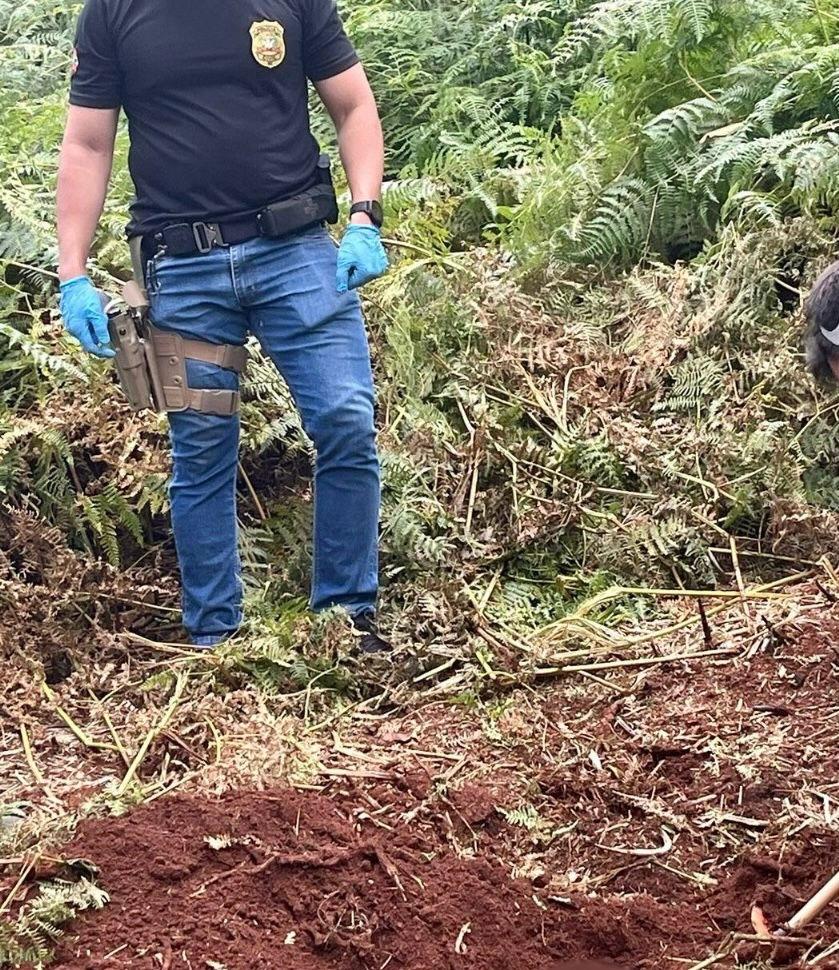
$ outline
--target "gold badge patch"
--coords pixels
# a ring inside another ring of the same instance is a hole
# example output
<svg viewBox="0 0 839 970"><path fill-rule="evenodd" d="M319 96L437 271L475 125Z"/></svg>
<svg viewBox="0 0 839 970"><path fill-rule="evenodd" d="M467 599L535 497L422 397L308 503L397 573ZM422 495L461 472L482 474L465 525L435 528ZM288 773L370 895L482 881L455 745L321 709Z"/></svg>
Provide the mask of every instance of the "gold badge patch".
<svg viewBox="0 0 839 970"><path fill-rule="evenodd" d="M285 57L284 27L276 21L257 21L252 24L249 31L252 39L252 52L255 59L260 65L269 68L273 68L281 64Z"/></svg>

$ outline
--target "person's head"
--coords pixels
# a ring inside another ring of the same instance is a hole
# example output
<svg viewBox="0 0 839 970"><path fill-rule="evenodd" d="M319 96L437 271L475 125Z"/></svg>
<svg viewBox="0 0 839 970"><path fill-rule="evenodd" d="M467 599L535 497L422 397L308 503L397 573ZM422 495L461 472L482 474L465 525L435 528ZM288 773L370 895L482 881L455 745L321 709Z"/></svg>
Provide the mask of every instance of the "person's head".
<svg viewBox="0 0 839 970"><path fill-rule="evenodd" d="M805 348L807 365L813 375L822 383L839 382L839 260L828 266L816 280L805 302L804 309L806 323L805 338Z"/></svg>

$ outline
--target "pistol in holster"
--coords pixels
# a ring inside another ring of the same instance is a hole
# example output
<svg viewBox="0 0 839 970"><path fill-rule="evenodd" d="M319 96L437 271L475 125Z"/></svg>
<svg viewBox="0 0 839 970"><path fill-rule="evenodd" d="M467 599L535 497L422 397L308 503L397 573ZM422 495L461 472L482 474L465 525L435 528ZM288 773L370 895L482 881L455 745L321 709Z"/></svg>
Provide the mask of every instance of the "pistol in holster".
<svg viewBox="0 0 839 970"><path fill-rule="evenodd" d="M123 285L121 301L112 301L108 306L109 329L118 379L132 409L136 411L150 409L160 412L175 412L189 409L205 413L228 416L237 413L241 397L238 391L191 388L188 383L186 359L197 360L242 373L247 361L247 352L244 347L230 344L217 344L186 337L156 328L151 321L149 302L145 288L139 248L132 239L131 244L135 278Z"/></svg>

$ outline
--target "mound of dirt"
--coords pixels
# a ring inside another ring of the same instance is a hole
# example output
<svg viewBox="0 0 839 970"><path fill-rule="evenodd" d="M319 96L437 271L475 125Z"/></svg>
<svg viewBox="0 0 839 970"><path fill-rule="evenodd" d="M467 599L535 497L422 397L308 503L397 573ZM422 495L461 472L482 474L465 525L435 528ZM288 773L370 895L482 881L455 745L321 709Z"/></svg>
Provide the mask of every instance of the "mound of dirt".
<svg viewBox="0 0 839 970"><path fill-rule="evenodd" d="M652 899L637 897L631 910L601 901L577 904L536 897L530 883L511 881L501 867L483 859L458 857L444 846L430 844L407 828L379 828L345 803L317 795L287 791L232 793L215 802L179 796L146 805L125 818L86 821L65 855L94 861L112 901L102 910L82 914L60 946L54 966L84 970L106 966L255 970L282 967L286 970L383 970L422 970L450 968L461 970L556 970L591 967L627 970L661 946L655 941L678 931L677 921Z"/></svg>
<svg viewBox="0 0 839 970"><path fill-rule="evenodd" d="M826 611L820 593L805 616L797 614L746 656L652 672L601 695L562 681L537 695L523 691L507 696L490 733L483 715L445 701L405 709L382 720L363 717L320 745L318 756L327 793L232 791L220 799L179 796L150 802L126 817L85 821L63 856L91 859L113 901L104 910L84 913L70 928L58 951L58 967L237 970L281 967L285 970L461 970L655 970L702 965L716 953L715 970L760 965L750 915L757 904L772 927L781 926L839 867L839 834L832 802L836 787L836 641L839 636L839 604ZM839 904L833 904L807 929L789 962L839 970ZM99 761L68 771L54 753L74 750L46 725L36 755L39 766L90 782L63 794L71 807L98 790L108 766ZM183 744L161 736L143 769L163 758L185 771ZM245 783L224 764L205 771L198 791ZM236 712L238 732L263 731L262 722ZM25 897L49 873L34 873L19 897ZM2 899L18 882L17 868L0 888Z"/></svg>

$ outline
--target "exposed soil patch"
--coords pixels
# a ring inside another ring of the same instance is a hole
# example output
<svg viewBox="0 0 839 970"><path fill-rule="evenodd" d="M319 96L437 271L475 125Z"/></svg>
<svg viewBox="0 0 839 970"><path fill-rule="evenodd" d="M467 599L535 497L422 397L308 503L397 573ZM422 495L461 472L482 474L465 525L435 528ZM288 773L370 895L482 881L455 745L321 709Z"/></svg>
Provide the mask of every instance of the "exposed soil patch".
<svg viewBox="0 0 839 970"><path fill-rule="evenodd" d="M80 970L107 965L134 967L172 966L244 968L405 968L560 969L569 960L590 956L620 958L626 968L650 948L649 938L654 928L676 923L651 900L640 900L630 908L598 903L563 906L546 898L538 900L527 883L511 881L499 865L480 858L462 858L403 827L390 832L351 818L352 806L320 796L287 791L231 794L214 803L180 796L139 809L128 818L88 821L67 852L95 860L112 901L105 909L81 917L58 954L56 966Z"/></svg>
<svg viewBox="0 0 839 970"><path fill-rule="evenodd" d="M123 818L102 818L126 769L104 716L106 709L130 754L170 704L172 680L138 694L128 685L105 705L74 674L46 705L21 673L3 700L16 705L10 738L27 722L35 767L50 779L48 794L22 753L15 791L25 831L61 800L67 811L88 817L61 855L94 861L112 901L103 911L87 911L68 927L56 965L77 970L99 968L340 968L344 970L521 970L577 970L591 962L625 970L689 970L713 957L716 970L765 968L734 934L751 934L750 907L759 905L772 926L786 921L839 866L839 662L839 605L816 592L771 609L735 604L725 622L713 622L713 646L733 649L712 657L607 672L593 681L575 677L539 680L537 689L490 680L481 694L453 695L436 687L400 707L369 700L341 711L277 697L269 701L197 670L194 692L151 746L137 777L152 800ZM808 943L790 955L802 966L839 969L839 904L831 905L807 931ZM13 891L26 860L9 852L0 898ZM680 655L697 648L699 632L690 629L660 652ZM96 742L83 745L58 716L59 702ZM21 883L14 905L32 898L41 866ZM165 670L169 660L153 657L152 671ZM100 678L111 689L115 674L107 669ZM171 784L184 794L158 797Z"/></svg>
<svg viewBox="0 0 839 970"><path fill-rule="evenodd" d="M838 861L839 845L782 863L758 858L744 861L726 884L707 897L668 902L649 893L595 898L583 896L558 897L526 880L511 880L502 866L488 858L464 857L406 825L382 828L352 801L287 790L230 794L212 802L183 796L160 800L123 818L86 821L65 855L94 860L112 900L105 909L81 915L57 955L56 966L84 970L102 967L284 968L288 970L470 968L474 970L559 970L593 960L627 970L661 966L664 955L692 954L713 946L723 929L741 927L745 901L755 895L781 912L795 892L781 892L773 881L783 871L792 887L807 887Z"/></svg>
<svg viewBox="0 0 839 970"><path fill-rule="evenodd" d="M732 933L751 934L750 908L758 903L775 927L788 919L839 867L839 771L836 640L839 635L839 613L834 606L771 628L753 611L750 621L751 646L736 658L653 670L596 687L563 682L542 693L537 704L518 694L481 707L481 722L443 703L361 730L333 749L332 770L351 770L346 746L364 754L363 768L375 766L391 773L396 793L385 783L359 780L352 787L384 822L408 814L423 832L447 839L456 849L491 854L548 896L589 900L581 913L590 914L592 898L633 917L643 910L657 913L646 950L630 951L637 967L690 966L718 951ZM834 905L807 931L820 967L839 967L839 956L822 953L839 939L839 905ZM424 769L426 798L414 809L404 789L420 798L423 789L415 781ZM578 938L586 932L586 919L577 924ZM732 966L728 957L713 966Z"/></svg>

